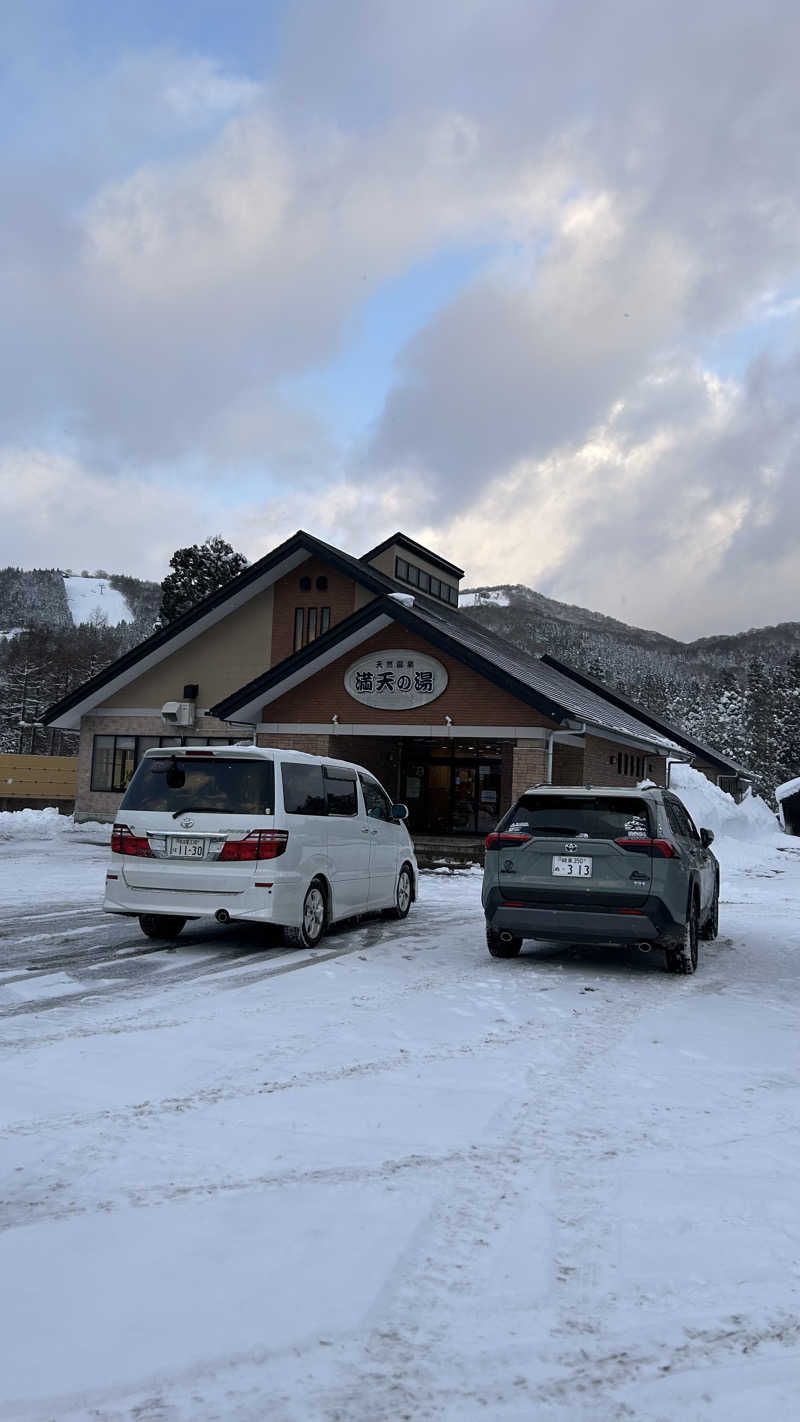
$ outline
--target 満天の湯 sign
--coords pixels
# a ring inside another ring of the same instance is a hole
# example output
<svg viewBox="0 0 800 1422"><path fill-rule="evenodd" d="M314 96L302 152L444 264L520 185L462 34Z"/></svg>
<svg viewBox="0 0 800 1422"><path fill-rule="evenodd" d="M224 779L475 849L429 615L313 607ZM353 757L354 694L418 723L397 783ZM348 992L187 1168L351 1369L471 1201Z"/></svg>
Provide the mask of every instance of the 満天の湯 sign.
<svg viewBox="0 0 800 1422"><path fill-rule="evenodd" d="M419 707L438 698L448 686L448 674L446 668L436 659L425 654L399 649L369 654L350 665L344 675L345 690L357 701L371 707L400 711Z"/></svg>

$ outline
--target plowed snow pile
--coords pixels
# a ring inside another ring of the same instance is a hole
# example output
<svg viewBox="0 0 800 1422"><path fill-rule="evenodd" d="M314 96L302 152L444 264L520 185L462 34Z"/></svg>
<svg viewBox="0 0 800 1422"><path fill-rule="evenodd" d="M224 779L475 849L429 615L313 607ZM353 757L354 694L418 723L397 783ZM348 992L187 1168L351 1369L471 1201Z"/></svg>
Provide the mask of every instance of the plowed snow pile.
<svg viewBox="0 0 800 1422"><path fill-rule="evenodd" d="M761 797L750 794L738 805L732 797L710 781L701 772L682 764L673 764L669 784L685 805L698 828L705 827L713 831L716 840L755 840L772 843L783 839L776 816Z"/></svg>

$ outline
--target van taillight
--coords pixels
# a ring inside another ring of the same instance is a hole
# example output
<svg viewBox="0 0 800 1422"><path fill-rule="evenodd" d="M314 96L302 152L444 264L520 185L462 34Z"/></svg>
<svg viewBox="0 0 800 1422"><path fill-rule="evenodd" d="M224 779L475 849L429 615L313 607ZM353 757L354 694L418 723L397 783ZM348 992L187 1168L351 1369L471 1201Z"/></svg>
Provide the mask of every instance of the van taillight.
<svg viewBox="0 0 800 1422"><path fill-rule="evenodd" d="M619 838L614 842L620 847L628 852L643 854L652 857L672 858L677 856L677 851L674 845L667 840L643 838Z"/></svg>
<svg viewBox="0 0 800 1422"><path fill-rule="evenodd" d="M275 859L285 852L288 840L288 832L275 830L252 831L241 841L227 841L223 847L217 862L237 862Z"/></svg>
<svg viewBox="0 0 800 1422"><path fill-rule="evenodd" d="M112 830L111 847L112 851L120 854L141 857L154 857L147 836L138 836L127 826L115 823Z"/></svg>
<svg viewBox="0 0 800 1422"><path fill-rule="evenodd" d="M516 833L492 832L487 837L485 841L485 850L515 847L530 841L531 836L523 833Z"/></svg>

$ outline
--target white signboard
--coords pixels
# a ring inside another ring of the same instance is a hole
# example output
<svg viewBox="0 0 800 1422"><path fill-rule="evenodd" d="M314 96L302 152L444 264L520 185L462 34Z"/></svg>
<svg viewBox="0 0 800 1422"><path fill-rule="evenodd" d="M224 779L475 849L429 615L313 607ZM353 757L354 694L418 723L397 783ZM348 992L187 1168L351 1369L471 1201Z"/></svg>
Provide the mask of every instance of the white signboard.
<svg viewBox="0 0 800 1422"><path fill-rule="evenodd" d="M391 649L362 657L348 668L344 676L345 689L352 698L364 705L395 711L407 710L422 706L438 698L448 686L448 674L446 668L435 658L422 653L400 649Z"/></svg>

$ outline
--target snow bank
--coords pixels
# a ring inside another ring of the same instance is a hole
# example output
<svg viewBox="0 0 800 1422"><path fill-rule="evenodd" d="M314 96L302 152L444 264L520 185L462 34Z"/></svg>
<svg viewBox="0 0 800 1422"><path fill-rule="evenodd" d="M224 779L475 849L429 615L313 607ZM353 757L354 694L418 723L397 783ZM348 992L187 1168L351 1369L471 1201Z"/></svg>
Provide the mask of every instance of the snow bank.
<svg viewBox="0 0 800 1422"><path fill-rule="evenodd" d="M105 839L110 839L110 825L93 822L75 824L73 816L61 814L55 806L39 810L26 808L21 810L0 812L0 841L23 840L54 840L62 836L88 833L95 837L101 836Z"/></svg>
<svg viewBox="0 0 800 1422"><path fill-rule="evenodd" d="M123 622L131 622L135 620L127 601L121 593L112 587L110 581L105 578L89 578L64 576L64 581L67 600L74 625L90 622L98 615L102 615L109 626L115 626Z"/></svg>
<svg viewBox="0 0 800 1422"><path fill-rule="evenodd" d="M771 842L781 835L775 814L760 797L750 794L738 805L732 797L710 781L705 775L685 764L673 763L669 785L680 797L698 827L705 827L713 831L716 840L728 839Z"/></svg>

